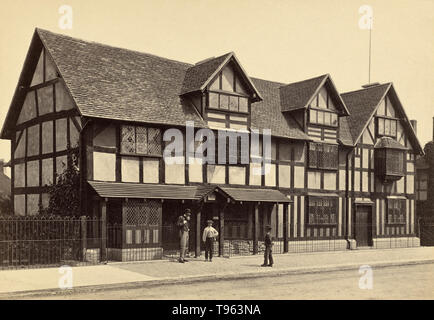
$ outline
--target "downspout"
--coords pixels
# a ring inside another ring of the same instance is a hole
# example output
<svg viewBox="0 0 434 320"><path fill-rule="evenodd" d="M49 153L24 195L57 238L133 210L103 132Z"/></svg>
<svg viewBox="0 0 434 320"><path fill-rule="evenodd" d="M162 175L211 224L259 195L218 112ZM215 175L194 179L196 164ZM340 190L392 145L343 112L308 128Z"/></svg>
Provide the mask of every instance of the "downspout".
<svg viewBox="0 0 434 320"><path fill-rule="evenodd" d="M86 212L84 212L83 192L84 188L84 169L85 161L83 161L83 156L85 156L87 152L83 152L83 148L85 148L84 141L84 134L83 134L88 124L91 120L87 120L84 125L79 132L79 165L80 183L79 187L80 201L80 215L86 215Z"/></svg>
<svg viewBox="0 0 434 320"><path fill-rule="evenodd" d="M345 186L346 184L345 195L345 239L347 242L347 248L351 250L351 243L349 237L348 226L349 214L348 210L349 206L348 207L349 195L349 187L350 189L349 182L349 174L351 174L350 168L349 167L350 155L354 149L351 149L347 152L346 157L346 181Z"/></svg>

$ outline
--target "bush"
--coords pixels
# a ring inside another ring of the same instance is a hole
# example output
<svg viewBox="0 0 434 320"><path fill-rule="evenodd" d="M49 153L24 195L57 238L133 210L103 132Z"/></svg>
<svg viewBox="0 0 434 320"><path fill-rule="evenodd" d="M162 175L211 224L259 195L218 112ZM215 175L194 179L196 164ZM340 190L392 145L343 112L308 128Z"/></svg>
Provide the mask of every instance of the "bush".
<svg viewBox="0 0 434 320"><path fill-rule="evenodd" d="M48 207L44 209L40 207L39 213L43 215L68 216L74 216L76 217L80 215L80 176L77 164L77 157L75 153L68 156L69 164L63 172L55 178L57 182L49 186L49 191L48 191L50 198Z"/></svg>

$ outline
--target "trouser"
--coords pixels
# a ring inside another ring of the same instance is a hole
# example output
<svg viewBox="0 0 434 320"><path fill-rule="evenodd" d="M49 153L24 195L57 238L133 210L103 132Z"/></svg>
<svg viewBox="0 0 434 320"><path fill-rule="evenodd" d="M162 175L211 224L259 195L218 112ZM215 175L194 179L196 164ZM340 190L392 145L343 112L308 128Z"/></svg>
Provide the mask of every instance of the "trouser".
<svg viewBox="0 0 434 320"><path fill-rule="evenodd" d="M206 237L205 246L205 259L208 259L208 256L210 260L212 260L213 254L213 246L214 238L209 238L211 237L207 238Z"/></svg>
<svg viewBox="0 0 434 320"><path fill-rule="evenodd" d="M274 261L273 262L272 249L271 247L267 247L265 248L264 257L264 265L269 265L267 264L273 265Z"/></svg>
<svg viewBox="0 0 434 320"><path fill-rule="evenodd" d="M189 239L189 235L188 231L184 231L181 233L180 242L180 260L184 260L186 252L188 249Z"/></svg>

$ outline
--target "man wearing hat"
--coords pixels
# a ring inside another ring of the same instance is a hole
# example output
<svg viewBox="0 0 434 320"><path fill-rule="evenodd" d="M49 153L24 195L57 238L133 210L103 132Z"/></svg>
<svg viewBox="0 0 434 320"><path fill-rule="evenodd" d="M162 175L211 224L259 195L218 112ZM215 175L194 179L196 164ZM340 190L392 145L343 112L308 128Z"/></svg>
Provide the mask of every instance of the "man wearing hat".
<svg viewBox="0 0 434 320"><path fill-rule="evenodd" d="M207 220L207 226L204 230L202 239L205 244L205 261L208 261L208 255L209 257L209 261L212 262L213 250L213 244L215 240L215 239L218 235L218 231L214 228L212 227L213 221L211 220Z"/></svg>
<svg viewBox="0 0 434 320"><path fill-rule="evenodd" d="M178 218L177 224L179 228L180 244L180 255L179 262L182 263L187 262L189 261L185 259L185 255L188 248L189 242L189 232L190 228L189 223L191 213L190 209L187 208L184 212L184 214Z"/></svg>
<svg viewBox="0 0 434 320"><path fill-rule="evenodd" d="M265 229L266 229L266 233L264 241L265 246L264 259L264 263L260 266L265 267L272 267L274 262L273 260L272 253L272 248L273 244L271 234L271 226L267 225Z"/></svg>

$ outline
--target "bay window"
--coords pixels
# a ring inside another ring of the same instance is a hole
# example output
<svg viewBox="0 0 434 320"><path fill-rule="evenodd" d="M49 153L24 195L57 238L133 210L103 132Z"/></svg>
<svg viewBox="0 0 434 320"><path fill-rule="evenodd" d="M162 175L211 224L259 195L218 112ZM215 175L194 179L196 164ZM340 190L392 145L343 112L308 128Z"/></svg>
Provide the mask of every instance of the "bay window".
<svg viewBox="0 0 434 320"><path fill-rule="evenodd" d="M375 150L375 168L377 175L385 181L389 181L398 180L404 175L404 160L405 152L404 150L388 148L379 148Z"/></svg>

